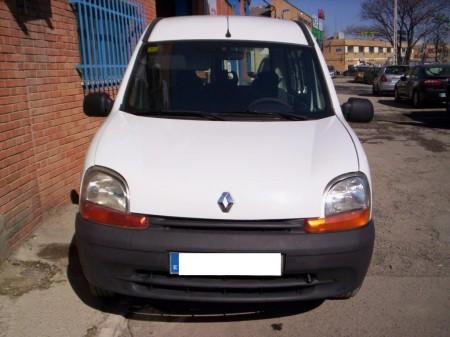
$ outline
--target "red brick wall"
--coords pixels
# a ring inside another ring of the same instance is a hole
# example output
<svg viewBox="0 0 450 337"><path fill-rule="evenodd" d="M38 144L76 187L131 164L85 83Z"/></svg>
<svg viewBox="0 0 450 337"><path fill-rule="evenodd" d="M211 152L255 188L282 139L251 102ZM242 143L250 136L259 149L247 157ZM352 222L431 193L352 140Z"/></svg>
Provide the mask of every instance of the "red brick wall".
<svg viewBox="0 0 450 337"><path fill-rule="evenodd" d="M69 201L69 193L71 189L78 189L81 169L87 147L101 120L97 118L89 118L84 115L81 108L84 95L80 82L80 76L74 68L80 61L76 19L75 14L67 0L1 0L0 5L0 258L30 233L34 227L41 222L46 212ZM145 7L145 16L148 21L155 16L155 4L153 0L142 0Z"/></svg>

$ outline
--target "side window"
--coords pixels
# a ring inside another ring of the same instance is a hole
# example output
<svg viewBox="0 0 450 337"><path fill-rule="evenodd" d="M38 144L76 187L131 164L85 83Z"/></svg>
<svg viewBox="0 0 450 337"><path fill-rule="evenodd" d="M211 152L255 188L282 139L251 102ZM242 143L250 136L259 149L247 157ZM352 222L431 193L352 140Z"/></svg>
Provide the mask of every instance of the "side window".
<svg viewBox="0 0 450 337"><path fill-rule="evenodd" d="M297 50L293 50L288 53L288 76L290 76L288 92L290 94L291 100L297 108L312 111L323 109L325 105L324 89L318 80L318 74L321 70L317 68L319 66L314 62L311 54L305 54L301 51Z"/></svg>
<svg viewBox="0 0 450 337"><path fill-rule="evenodd" d="M305 93L304 81L303 74L300 63L299 63L294 51L288 52L288 66L290 70L288 91L289 91L295 94Z"/></svg>
<svg viewBox="0 0 450 337"><path fill-rule="evenodd" d="M144 29L145 23L142 5L132 0L110 1L84 0L72 0L71 2L74 6L77 18L81 61L77 68L82 78L82 84L86 89L110 87L118 85L121 81L133 50Z"/></svg>

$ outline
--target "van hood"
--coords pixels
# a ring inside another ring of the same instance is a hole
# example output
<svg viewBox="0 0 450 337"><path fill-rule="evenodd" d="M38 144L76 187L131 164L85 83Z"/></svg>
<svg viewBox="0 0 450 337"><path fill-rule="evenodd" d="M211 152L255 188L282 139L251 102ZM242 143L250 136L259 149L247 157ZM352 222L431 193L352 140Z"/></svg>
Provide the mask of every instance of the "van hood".
<svg viewBox="0 0 450 337"><path fill-rule="evenodd" d="M131 212L146 214L177 217L238 220L281 219L323 216L322 196L326 186L333 178L345 173L358 171L358 159L354 144L348 132L336 116L310 121L253 121L247 122L168 119L137 116L122 112L117 112L110 116L102 129L95 155L95 165L107 167L121 174L128 182ZM234 200L234 204L228 213L223 212L217 202L223 192L229 192Z"/></svg>

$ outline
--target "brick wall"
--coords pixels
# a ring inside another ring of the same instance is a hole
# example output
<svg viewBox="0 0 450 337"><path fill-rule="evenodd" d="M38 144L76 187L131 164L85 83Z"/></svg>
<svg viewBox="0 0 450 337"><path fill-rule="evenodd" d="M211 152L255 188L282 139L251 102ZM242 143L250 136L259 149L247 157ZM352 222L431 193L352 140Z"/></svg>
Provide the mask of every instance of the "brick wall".
<svg viewBox="0 0 450 337"><path fill-rule="evenodd" d="M0 5L0 258L5 257L12 248L23 240L43 219L46 212L69 201L69 193L71 189L78 189L81 169L87 147L101 120L97 118L89 118L84 115L81 108L84 95L80 82L80 76L74 68L80 61L76 19L75 14L67 0L1 0ZM155 16L155 1L142 0L145 7L145 17L149 20Z"/></svg>
<svg viewBox="0 0 450 337"><path fill-rule="evenodd" d="M232 6L225 0L216 0L217 15L233 15L234 13Z"/></svg>
<svg viewBox="0 0 450 337"><path fill-rule="evenodd" d="M272 15L278 18L283 18L289 20L302 20L308 27L312 28L312 17L300 9L296 7L288 1L284 0L272 0L271 3L275 8L277 12L272 12Z"/></svg>

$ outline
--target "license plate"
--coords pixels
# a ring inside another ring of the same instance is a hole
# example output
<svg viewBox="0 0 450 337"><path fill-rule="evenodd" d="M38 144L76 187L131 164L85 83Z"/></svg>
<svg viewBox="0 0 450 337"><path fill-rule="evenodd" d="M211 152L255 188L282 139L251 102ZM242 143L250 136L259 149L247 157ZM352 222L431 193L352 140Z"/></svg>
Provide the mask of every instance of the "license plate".
<svg viewBox="0 0 450 337"><path fill-rule="evenodd" d="M188 253L172 252L169 254L170 260L170 274L189 276L282 276L282 253Z"/></svg>
<svg viewBox="0 0 450 337"><path fill-rule="evenodd" d="M446 97L446 93L439 93L439 96L445 98Z"/></svg>

